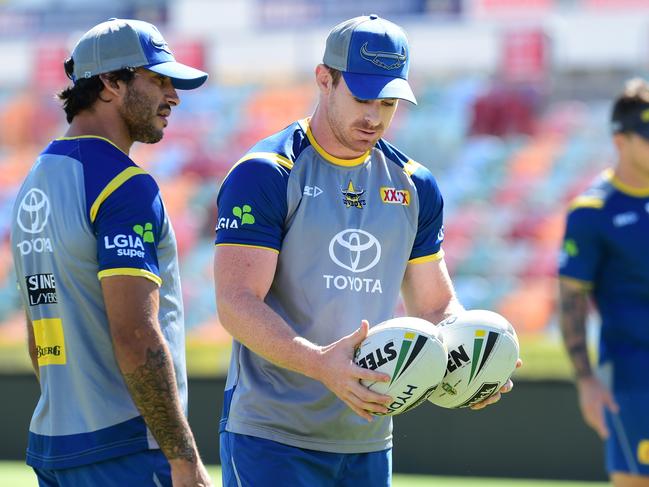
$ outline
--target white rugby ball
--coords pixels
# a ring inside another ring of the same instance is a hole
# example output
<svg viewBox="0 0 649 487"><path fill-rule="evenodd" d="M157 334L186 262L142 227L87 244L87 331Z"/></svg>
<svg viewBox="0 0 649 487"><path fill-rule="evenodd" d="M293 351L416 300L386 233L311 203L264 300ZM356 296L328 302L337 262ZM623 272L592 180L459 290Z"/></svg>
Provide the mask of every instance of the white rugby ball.
<svg viewBox="0 0 649 487"><path fill-rule="evenodd" d="M486 310L468 310L443 320L438 325L448 349L446 373L442 381L428 399L432 403L445 408L460 408L469 407L486 399L499 391L514 371L519 354L519 344L515 330L509 321L500 314Z"/></svg>
<svg viewBox="0 0 649 487"><path fill-rule="evenodd" d="M447 350L438 327L428 321L414 317L400 317L385 321L371 328L366 338L356 350L354 361L359 366L385 373L391 377L391 382L373 382L362 380L362 384L374 391L391 396L394 400L388 407L388 412L380 415L394 416L411 409L423 402L441 380L446 370Z"/></svg>

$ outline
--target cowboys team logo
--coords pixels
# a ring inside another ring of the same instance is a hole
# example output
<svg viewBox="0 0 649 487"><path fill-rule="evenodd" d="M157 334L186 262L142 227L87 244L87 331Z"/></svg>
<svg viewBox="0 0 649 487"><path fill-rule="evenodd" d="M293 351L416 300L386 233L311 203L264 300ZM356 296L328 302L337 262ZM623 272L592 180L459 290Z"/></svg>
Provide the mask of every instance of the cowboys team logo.
<svg viewBox="0 0 649 487"><path fill-rule="evenodd" d="M150 39L150 43L155 49L159 51L163 51L171 55L173 55L167 43L157 29L152 33Z"/></svg>
<svg viewBox="0 0 649 487"><path fill-rule="evenodd" d="M362 57L378 67L388 70L392 70L401 68L406 63L407 55L405 47L402 48L402 52L400 53L381 51L369 51L367 41L361 48L360 53Z"/></svg>
<svg viewBox="0 0 649 487"><path fill-rule="evenodd" d="M353 184L351 179L346 189L341 189L343 197L343 202L346 208L354 207L361 209L366 205L366 201L360 198L364 195L365 191L360 188L356 189Z"/></svg>

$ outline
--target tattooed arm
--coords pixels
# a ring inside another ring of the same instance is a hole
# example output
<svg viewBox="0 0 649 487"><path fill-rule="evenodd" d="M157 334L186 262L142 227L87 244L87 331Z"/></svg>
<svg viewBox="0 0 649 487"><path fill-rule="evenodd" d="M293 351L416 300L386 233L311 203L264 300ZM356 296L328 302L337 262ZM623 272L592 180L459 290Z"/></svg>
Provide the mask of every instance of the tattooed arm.
<svg viewBox="0 0 649 487"><path fill-rule="evenodd" d="M560 309L560 325L564 343L578 379L592 376L592 370L588 354L586 338L586 323L588 312L588 291L586 283L561 277L559 285Z"/></svg>
<svg viewBox="0 0 649 487"><path fill-rule="evenodd" d="M193 436L181 406L175 378L175 373L171 355L158 324L159 292L155 283L142 277L124 276L112 276L101 279L102 287L113 343L115 356L133 400L163 452L171 464L174 485L212 485L200 459Z"/></svg>
<svg viewBox="0 0 649 487"><path fill-rule="evenodd" d="M580 409L586 423L596 431L602 439L609 435L602 408L606 407L614 412L618 412L618 407L609 389L594 376L588 354L586 338L586 321L588 313L588 290L585 283L567 278L561 278L559 286L560 302L560 325L565 345L572 363L575 370Z"/></svg>
<svg viewBox="0 0 649 487"><path fill-rule="evenodd" d="M38 380L40 381L40 371L38 363L37 351L34 332L33 325L31 319L26 315L26 322L28 341L28 350L33 369Z"/></svg>

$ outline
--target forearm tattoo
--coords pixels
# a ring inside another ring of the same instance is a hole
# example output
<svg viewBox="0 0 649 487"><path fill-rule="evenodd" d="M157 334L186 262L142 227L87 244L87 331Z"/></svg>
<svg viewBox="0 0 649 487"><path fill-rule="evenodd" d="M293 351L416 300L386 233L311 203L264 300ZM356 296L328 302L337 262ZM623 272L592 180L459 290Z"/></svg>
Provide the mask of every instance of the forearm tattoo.
<svg viewBox="0 0 649 487"><path fill-rule="evenodd" d="M147 348L147 357L145 363L137 368L131 373L124 373L125 381L135 403L160 447L168 459L182 459L192 462L196 461L195 447L191 433L176 398L176 392L173 371L173 366L165 349L152 350Z"/></svg>
<svg viewBox="0 0 649 487"><path fill-rule="evenodd" d="M588 302L585 290L577 290L560 284L560 325L565 345L576 373L577 377L585 377L591 375L592 371L588 354L586 338L586 321L588 310Z"/></svg>

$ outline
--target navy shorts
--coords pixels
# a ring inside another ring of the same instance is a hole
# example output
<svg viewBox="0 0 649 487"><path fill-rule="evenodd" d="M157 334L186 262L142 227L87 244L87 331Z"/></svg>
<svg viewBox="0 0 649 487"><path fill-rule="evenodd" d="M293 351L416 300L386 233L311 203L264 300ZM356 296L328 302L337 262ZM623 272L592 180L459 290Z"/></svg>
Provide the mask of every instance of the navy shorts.
<svg viewBox="0 0 649 487"><path fill-rule="evenodd" d="M134 486L143 487L172 487L170 464L160 450L155 449L141 452L82 466L63 469L50 469L34 468L39 481L39 487L74 487L87 486L120 487Z"/></svg>
<svg viewBox="0 0 649 487"><path fill-rule="evenodd" d="M610 434L606 444L606 466L609 473L617 472L649 476L649 417L647 413L649 405L649 393L642 391L623 392L617 391L614 397L620 408L619 412L616 416L606 409L606 419Z"/></svg>
<svg viewBox="0 0 649 487"><path fill-rule="evenodd" d="M356 487L360 486L387 487L391 485L392 458L390 449L377 452L354 454L343 454L302 449L265 439L223 431L220 435L220 451L223 487Z"/></svg>

